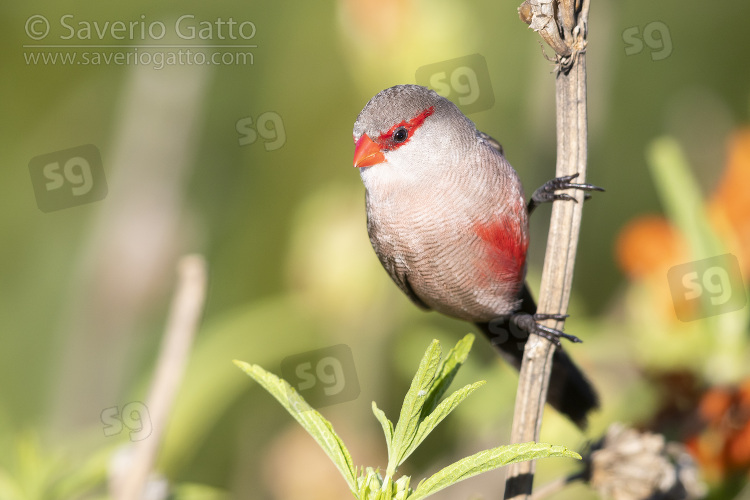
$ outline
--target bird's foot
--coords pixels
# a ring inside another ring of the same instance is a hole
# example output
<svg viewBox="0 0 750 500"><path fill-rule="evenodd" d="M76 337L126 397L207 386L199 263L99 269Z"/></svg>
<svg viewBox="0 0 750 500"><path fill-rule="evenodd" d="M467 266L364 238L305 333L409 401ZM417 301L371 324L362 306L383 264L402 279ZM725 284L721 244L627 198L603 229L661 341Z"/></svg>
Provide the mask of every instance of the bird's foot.
<svg viewBox="0 0 750 500"><path fill-rule="evenodd" d="M583 341L575 336L567 334L561 331L538 323L540 321L551 319L558 320L565 320L569 315L559 314L543 314L515 313L510 316L510 321L514 323L518 328L530 334L535 334L543 337L549 340L559 347L561 344L560 339L563 338L575 343L580 343Z"/></svg>
<svg viewBox="0 0 750 500"><path fill-rule="evenodd" d="M557 200L570 200L577 202L576 198L564 193L555 193L555 191L563 189L578 189L586 192L583 200L591 198L589 191L606 191L602 188L591 184L579 184L569 182L580 175L577 173L573 175L558 177L548 181L534 192L527 206L527 210L529 214L540 204L550 202Z"/></svg>

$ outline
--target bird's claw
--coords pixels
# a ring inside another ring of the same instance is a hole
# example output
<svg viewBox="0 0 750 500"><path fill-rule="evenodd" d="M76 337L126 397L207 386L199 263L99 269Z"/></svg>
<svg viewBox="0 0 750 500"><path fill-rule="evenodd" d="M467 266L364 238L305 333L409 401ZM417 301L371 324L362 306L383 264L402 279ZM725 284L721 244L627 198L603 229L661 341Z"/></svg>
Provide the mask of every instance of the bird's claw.
<svg viewBox="0 0 750 500"><path fill-rule="evenodd" d="M537 323L540 321L552 319L561 321L567 318L568 314L540 314L516 313L511 315L511 321L522 330L530 334L535 334L543 337L549 340L559 347L561 344L560 339L563 338L574 343L582 343L582 340L575 336L568 334L556 329Z"/></svg>
<svg viewBox="0 0 750 500"><path fill-rule="evenodd" d="M555 191L563 189L576 189L585 191L584 200L591 198L590 191L606 191L602 188L591 184L581 184L569 182L580 175L577 173L572 175L558 177L548 181L534 192L527 206L529 214L540 204L560 200L571 201L578 202L575 198L570 195L563 193L555 193Z"/></svg>

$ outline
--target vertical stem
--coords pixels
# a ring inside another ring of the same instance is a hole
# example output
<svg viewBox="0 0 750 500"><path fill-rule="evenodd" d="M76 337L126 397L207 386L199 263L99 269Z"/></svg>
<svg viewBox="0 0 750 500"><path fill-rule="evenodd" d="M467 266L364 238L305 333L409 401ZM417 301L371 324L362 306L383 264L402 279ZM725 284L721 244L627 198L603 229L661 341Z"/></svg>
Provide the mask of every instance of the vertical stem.
<svg viewBox="0 0 750 500"><path fill-rule="evenodd" d="M143 495L149 475L153 469L167 424L173 403L177 395L203 309L206 294L207 278L206 263L201 255L188 255L181 259L178 266L178 284L173 300L154 376L147 401L147 408L151 419L152 433L146 438L133 444L132 455L128 469L123 471L123 477L117 478L111 489L112 496L118 500L141 499Z"/></svg>
<svg viewBox="0 0 750 500"><path fill-rule="evenodd" d="M561 68L556 77L557 152L556 177L578 173L577 182L585 182L587 153L586 69L584 46L588 8L588 1L584 1L584 7L577 17L577 25L572 33L565 29L566 42L574 52L570 58L558 57ZM549 314L564 314L568 307L583 206L583 192L572 190L569 194L579 202L557 201L553 204L538 305L539 312ZM511 439L513 443L538 441L555 347L551 342L539 336L531 335L526 345L519 378ZM528 499L531 495L535 465L533 461L514 464L508 467L505 495L505 499ZM560 330L564 324L551 319L543 324ZM567 13L561 17L565 20L577 14Z"/></svg>

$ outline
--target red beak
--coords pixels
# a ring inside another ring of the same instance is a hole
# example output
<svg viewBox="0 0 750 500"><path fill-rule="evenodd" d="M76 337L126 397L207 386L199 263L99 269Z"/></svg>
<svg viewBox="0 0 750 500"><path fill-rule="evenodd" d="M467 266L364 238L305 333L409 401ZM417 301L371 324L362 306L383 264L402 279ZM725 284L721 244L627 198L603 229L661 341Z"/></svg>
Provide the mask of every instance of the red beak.
<svg viewBox="0 0 750 500"><path fill-rule="evenodd" d="M360 137L355 146L354 167L360 168L372 166L387 161L380 149L380 146L369 138L366 134L365 134Z"/></svg>

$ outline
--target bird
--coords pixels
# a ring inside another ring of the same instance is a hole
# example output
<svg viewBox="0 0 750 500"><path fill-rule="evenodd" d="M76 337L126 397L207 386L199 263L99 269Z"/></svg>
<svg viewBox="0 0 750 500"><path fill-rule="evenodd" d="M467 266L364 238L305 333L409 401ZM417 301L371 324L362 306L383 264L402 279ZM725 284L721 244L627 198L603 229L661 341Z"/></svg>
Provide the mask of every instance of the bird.
<svg viewBox="0 0 750 500"><path fill-rule="evenodd" d="M556 343L547 401L582 429L586 428L588 413L599 407L599 398L592 384L560 345L560 338L581 342L577 337L537 323L544 319L565 319L567 315L537 313L536 306L525 279L529 241L528 216L539 204L555 200L577 201L571 195L556 192L563 189L579 189L586 192L603 190L595 185L571 183L578 174L553 179L537 189L527 204L519 176L506 158L499 142L476 128L454 103L430 89L417 85L398 85L383 90L370 99L358 115L352 129L355 146L354 163L364 184L368 235L377 257L394 282L418 307L475 324L499 350L503 358L519 370L525 343L529 334L540 334Z"/></svg>

